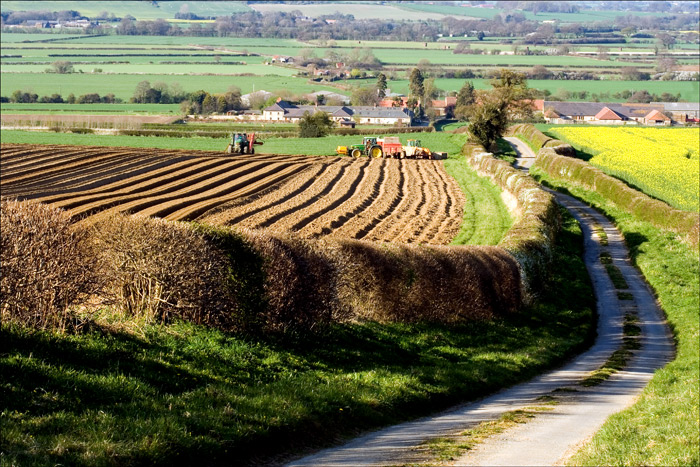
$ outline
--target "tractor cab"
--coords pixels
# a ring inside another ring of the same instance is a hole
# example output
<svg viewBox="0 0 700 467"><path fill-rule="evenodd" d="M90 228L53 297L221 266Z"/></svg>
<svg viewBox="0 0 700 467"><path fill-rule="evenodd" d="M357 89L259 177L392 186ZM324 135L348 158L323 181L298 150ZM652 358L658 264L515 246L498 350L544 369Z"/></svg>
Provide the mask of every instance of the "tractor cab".
<svg viewBox="0 0 700 467"><path fill-rule="evenodd" d="M364 137L363 140L363 144L366 149L366 150L371 147L377 144L377 138L375 137Z"/></svg>
<svg viewBox="0 0 700 467"><path fill-rule="evenodd" d="M422 147L421 145L421 141L417 139L409 139L407 142L407 146L410 147Z"/></svg>

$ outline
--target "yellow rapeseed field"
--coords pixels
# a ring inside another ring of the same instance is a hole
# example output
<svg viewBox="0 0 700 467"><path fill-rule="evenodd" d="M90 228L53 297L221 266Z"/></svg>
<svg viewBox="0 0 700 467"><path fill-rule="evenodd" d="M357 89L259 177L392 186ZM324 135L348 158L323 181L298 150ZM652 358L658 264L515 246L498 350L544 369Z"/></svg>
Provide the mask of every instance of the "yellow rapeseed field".
<svg viewBox="0 0 700 467"><path fill-rule="evenodd" d="M700 203L700 161L699 157L700 131L696 128L641 128L619 127L575 127L567 128L557 127L550 131L578 148L582 149L594 155L589 162L612 176L622 179L651 196L658 198L679 209L697 211Z"/></svg>

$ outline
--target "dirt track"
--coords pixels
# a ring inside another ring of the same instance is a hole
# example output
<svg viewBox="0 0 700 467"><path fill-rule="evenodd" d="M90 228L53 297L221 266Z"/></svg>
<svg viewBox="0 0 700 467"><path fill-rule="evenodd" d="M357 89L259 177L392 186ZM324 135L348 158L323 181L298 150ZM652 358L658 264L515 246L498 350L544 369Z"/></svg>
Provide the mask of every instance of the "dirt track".
<svg viewBox="0 0 700 467"><path fill-rule="evenodd" d="M198 220L214 224L267 229L276 232L294 232L307 237L331 236L393 242L447 244L457 233L461 222L464 197L455 180L446 174L442 162L423 160L378 160L307 156L257 155L224 157L221 153L154 149L2 144L0 184L3 196L37 200L67 209L76 221L88 218L94 219L116 212L137 213L174 220Z"/></svg>

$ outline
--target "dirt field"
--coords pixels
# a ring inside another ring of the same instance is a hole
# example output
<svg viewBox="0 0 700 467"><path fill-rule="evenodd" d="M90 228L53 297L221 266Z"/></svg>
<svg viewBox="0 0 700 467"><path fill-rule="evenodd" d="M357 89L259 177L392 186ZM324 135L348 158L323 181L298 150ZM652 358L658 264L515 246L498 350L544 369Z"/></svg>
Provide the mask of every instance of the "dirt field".
<svg viewBox="0 0 700 467"><path fill-rule="evenodd" d="M330 236L392 242L439 244L449 243L457 233L462 220L464 197L456 182L445 173L442 162L426 160L378 160L332 157L263 155L226 157L218 153L153 149L3 144L1 153L0 188L4 197L35 200L61 207L69 211L76 221L103 216L116 212L140 213L172 220L198 220L213 224L228 225L282 232L295 232L306 237Z"/></svg>

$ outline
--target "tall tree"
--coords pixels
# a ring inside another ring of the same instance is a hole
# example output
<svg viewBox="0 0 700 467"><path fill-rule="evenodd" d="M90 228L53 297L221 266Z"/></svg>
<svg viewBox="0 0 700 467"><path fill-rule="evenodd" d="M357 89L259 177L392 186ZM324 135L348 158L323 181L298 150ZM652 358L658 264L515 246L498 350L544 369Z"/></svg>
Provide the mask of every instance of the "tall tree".
<svg viewBox="0 0 700 467"><path fill-rule="evenodd" d="M534 90L527 87L527 83L526 74L506 69L502 69L497 76L489 82L493 87L492 91L495 95L497 99L505 103L505 108L510 119L524 119L531 118L534 110L533 103L535 96Z"/></svg>
<svg viewBox="0 0 700 467"><path fill-rule="evenodd" d="M471 138L489 150L490 150L496 140L502 136L508 125L508 121L506 109L507 107L506 102L499 99L491 90L490 92L484 92L480 99L480 104L471 106L470 107L469 119L470 123L468 129Z"/></svg>
<svg viewBox="0 0 700 467"><path fill-rule="evenodd" d="M376 89L377 87L377 93L380 98L384 98L386 95L387 84L387 80L386 76L382 73L379 73L377 80Z"/></svg>
<svg viewBox="0 0 700 467"><path fill-rule="evenodd" d="M456 96L456 100L454 113L457 118L461 120L467 120L470 112L470 108L475 102L475 89L471 81L466 81Z"/></svg>
<svg viewBox="0 0 700 467"><path fill-rule="evenodd" d="M414 98L422 99L424 94L424 78L422 73L419 68L414 68L411 72L409 79L409 87L410 93Z"/></svg>
<svg viewBox="0 0 700 467"><path fill-rule="evenodd" d="M525 74L503 69L491 82L493 89L486 91L478 91L475 99L478 105L470 105L469 119L470 123L469 132L472 138L481 144L487 149L491 149L495 141L503 135L509 123L516 119L521 119L531 117L533 112L533 104L534 92L527 87Z"/></svg>

